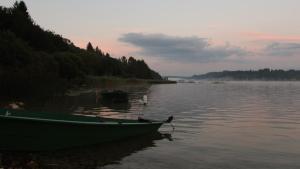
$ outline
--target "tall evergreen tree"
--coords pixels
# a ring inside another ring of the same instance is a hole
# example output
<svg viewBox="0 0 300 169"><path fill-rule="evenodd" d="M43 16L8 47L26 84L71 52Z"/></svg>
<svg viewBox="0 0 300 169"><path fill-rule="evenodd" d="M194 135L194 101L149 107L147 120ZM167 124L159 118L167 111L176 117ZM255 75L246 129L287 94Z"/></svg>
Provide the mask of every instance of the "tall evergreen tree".
<svg viewBox="0 0 300 169"><path fill-rule="evenodd" d="M95 49L95 51L98 55L103 56L104 55L101 50L101 49L98 48L98 45Z"/></svg>
<svg viewBox="0 0 300 169"><path fill-rule="evenodd" d="M91 43L92 42L88 42L87 47L86 46L87 51L91 52L95 52L95 51Z"/></svg>
<svg viewBox="0 0 300 169"><path fill-rule="evenodd" d="M26 17L29 17L29 12L28 14L26 3L25 5L24 1L19 1L21 2L16 1L13 6L14 9L19 11L23 13Z"/></svg>

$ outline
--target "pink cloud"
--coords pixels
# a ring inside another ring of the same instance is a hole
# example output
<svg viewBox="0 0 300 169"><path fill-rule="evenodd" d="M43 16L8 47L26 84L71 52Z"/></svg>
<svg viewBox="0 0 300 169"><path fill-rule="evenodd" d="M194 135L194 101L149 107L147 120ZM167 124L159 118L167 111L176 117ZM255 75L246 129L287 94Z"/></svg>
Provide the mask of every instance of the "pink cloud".
<svg viewBox="0 0 300 169"><path fill-rule="evenodd" d="M247 38L251 38L252 40L259 41L271 41L290 42L299 42L300 40L300 36L288 35L279 35L266 33L256 32L242 32L241 34Z"/></svg>

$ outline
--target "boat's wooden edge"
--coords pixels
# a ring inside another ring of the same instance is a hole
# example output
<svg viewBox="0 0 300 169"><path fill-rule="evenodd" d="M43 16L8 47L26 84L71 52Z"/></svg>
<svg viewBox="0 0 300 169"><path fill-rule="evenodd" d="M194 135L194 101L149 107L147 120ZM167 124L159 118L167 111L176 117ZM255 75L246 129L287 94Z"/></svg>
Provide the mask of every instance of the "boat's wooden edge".
<svg viewBox="0 0 300 169"><path fill-rule="evenodd" d="M18 120L35 121L43 122L56 123L73 124L94 125L141 125L158 124L162 124L163 122L154 121L148 122L125 122L111 121L93 122L78 121L64 120L49 119L43 118L39 118L25 117L10 115L0 115L0 118L5 119L13 119Z"/></svg>

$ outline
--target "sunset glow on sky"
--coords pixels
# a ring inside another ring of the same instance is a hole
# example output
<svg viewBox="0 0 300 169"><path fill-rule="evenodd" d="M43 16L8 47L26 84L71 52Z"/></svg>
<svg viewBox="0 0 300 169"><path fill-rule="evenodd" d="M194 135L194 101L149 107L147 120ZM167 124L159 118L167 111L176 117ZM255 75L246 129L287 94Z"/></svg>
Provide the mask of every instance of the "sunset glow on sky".
<svg viewBox="0 0 300 169"><path fill-rule="evenodd" d="M34 21L46 29L51 30L71 40L78 46L84 48L89 41L95 46L99 46L103 50L110 53L113 57L130 56L143 59L155 70L164 75L189 75L205 73L211 71L234 70L244 70L265 68L282 69L300 69L300 0L294 0L165 0L53 0L49 1L29 0L24 0ZM13 5L14 0L1 0L0 5L9 7Z"/></svg>

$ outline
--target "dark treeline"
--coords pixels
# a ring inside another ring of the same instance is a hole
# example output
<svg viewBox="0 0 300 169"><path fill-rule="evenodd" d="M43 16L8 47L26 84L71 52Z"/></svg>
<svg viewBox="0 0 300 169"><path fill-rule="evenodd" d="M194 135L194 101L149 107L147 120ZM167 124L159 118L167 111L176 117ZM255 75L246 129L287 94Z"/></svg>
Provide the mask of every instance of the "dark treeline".
<svg viewBox="0 0 300 169"><path fill-rule="evenodd" d="M74 85L78 85L83 84L87 76L116 76L128 78L161 79L160 75L149 68L143 60L137 60L132 57L127 58L123 56L119 59L112 58L109 53L102 52L98 47L93 47L91 43L88 44L86 49L81 49L77 47L69 40L51 31L43 29L35 23L29 14L25 2L17 2L10 8L0 7L0 93L4 96L30 95L35 92L47 92L62 91Z"/></svg>
<svg viewBox="0 0 300 169"><path fill-rule="evenodd" d="M212 72L202 75L195 75L191 78L202 79L214 79L233 80L273 80L277 81L282 80L300 80L300 70L287 70L289 71L281 70L274 70L266 68L267 69L263 69L255 71L251 70L247 71L230 71L216 72Z"/></svg>

